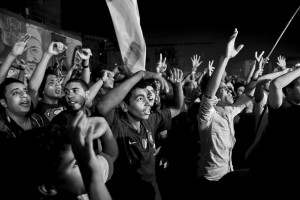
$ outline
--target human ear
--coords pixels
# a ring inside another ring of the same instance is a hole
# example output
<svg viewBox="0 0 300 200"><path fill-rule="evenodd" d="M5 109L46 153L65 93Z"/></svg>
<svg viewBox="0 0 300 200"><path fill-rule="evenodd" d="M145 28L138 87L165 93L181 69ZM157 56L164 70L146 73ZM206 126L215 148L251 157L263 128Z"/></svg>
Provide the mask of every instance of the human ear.
<svg viewBox="0 0 300 200"><path fill-rule="evenodd" d="M128 110L128 106L127 105L123 100L120 104L120 106L123 111L123 112L127 112Z"/></svg>
<svg viewBox="0 0 300 200"><path fill-rule="evenodd" d="M90 91L89 90L85 92L86 99L87 97L88 99L90 92Z"/></svg>
<svg viewBox="0 0 300 200"><path fill-rule="evenodd" d="M2 99L0 99L0 104L5 108L7 108L7 105L6 100Z"/></svg>
<svg viewBox="0 0 300 200"><path fill-rule="evenodd" d="M56 188L54 187L56 186L44 184L40 184L42 185L38 185L38 190L43 194L47 196L54 196L58 193Z"/></svg>

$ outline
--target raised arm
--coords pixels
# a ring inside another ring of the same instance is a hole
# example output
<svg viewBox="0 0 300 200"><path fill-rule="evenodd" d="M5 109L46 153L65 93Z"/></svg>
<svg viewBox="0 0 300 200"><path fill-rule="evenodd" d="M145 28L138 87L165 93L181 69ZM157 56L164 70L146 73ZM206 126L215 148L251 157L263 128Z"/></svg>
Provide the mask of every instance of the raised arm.
<svg viewBox="0 0 300 200"><path fill-rule="evenodd" d="M182 70L174 68L170 71L169 81L171 82L173 89L174 94L173 97L174 104L170 107L169 108L171 112L171 116L172 118L178 115L181 111L181 110L183 103L184 98L183 91L182 86L183 88L183 83L182 78L183 80L183 74Z"/></svg>
<svg viewBox="0 0 300 200"><path fill-rule="evenodd" d="M251 78L250 76L250 80L247 84L244 93L250 96L254 96L255 89L257 84L258 84L258 77L262 75L263 71L264 64L267 63L267 59L265 59L262 57L264 53L264 51L258 56L257 57L257 52L255 52L255 60L256 58L254 65L254 73L253 71Z"/></svg>
<svg viewBox="0 0 300 200"><path fill-rule="evenodd" d="M156 72L160 74L161 75L163 75L165 72L167 68L166 60L166 56L163 60L162 54L160 52L160 58L157 64L156 68Z"/></svg>
<svg viewBox="0 0 300 200"><path fill-rule="evenodd" d="M88 85L90 82L90 73L91 73L89 64L89 60L92 55L91 50L87 48L83 48L80 53L78 50L79 57L80 56L82 59L82 63L83 61L82 65L83 69L81 76L81 79L85 81Z"/></svg>
<svg viewBox="0 0 300 200"><path fill-rule="evenodd" d="M110 128L110 127L105 119L101 117L93 117L89 119L95 122L95 128L97 131L98 132L104 132L102 136L101 134L102 142L102 151L106 154L110 156L112 158L113 162L117 159L119 152L117 143L115 138ZM98 131L98 129L103 129L103 131Z"/></svg>
<svg viewBox="0 0 300 200"><path fill-rule="evenodd" d="M100 115L104 116L110 125L111 125L113 117L112 115L107 116L109 113L110 115L112 110L116 108L116 106L120 104L132 87L142 79L156 79L160 81L162 89L166 89L168 93L168 85L166 81L160 74L147 71L140 71L138 72L137 72L129 78L119 84L103 96L97 104L97 109Z"/></svg>
<svg viewBox="0 0 300 200"><path fill-rule="evenodd" d="M98 161L95 153L93 147L93 138L94 140L93 132L94 134L93 126L89 126L89 122L87 118L83 112L80 112L76 117L72 123L70 133L68 134L71 141L72 146L72 150L77 161L88 197L92 200L112 200L111 196L105 184L104 176L103 171L103 166ZM86 130L87 125L90 127ZM103 132L105 129L103 126Z"/></svg>
<svg viewBox="0 0 300 200"><path fill-rule="evenodd" d="M48 62L53 55L57 55L63 52L67 48L63 43L59 42L51 42L51 43L48 48L48 50L44 53L42 58L40 62L33 72L33 73L30 79L29 84L30 95L33 100L35 106L36 106L38 97L38 91L44 77Z"/></svg>
<svg viewBox="0 0 300 200"><path fill-rule="evenodd" d="M9 69L13 62L16 58L17 56L22 55L24 51L31 47L26 47L27 44L31 36L29 35L31 34L25 34L15 43L11 51L8 55L4 62L0 68L0 84L5 80L8 74Z"/></svg>
<svg viewBox="0 0 300 200"><path fill-rule="evenodd" d="M279 55L277 58L277 64L276 62L277 66L278 67L274 68L274 72L279 71L285 70L286 68L286 60L284 56Z"/></svg>
<svg viewBox="0 0 300 200"><path fill-rule="evenodd" d="M254 61L254 63L252 67L247 76L246 83L247 84L251 81L251 77L252 77L256 67L256 61Z"/></svg>
<svg viewBox="0 0 300 200"><path fill-rule="evenodd" d="M65 85L68 81L68 79L69 81L74 71L78 69L79 66L76 64L74 64L74 65L70 67L67 73L64 78L63 83L62 81L62 85L63 89Z"/></svg>
<svg viewBox="0 0 300 200"><path fill-rule="evenodd" d="M16 63L18 70L19 68L18 79L18 80L22 81L24 84L26 80L25 79L25 70L28 64L22 59L18 60L16 57L15 61L16 59Z"/></svg>
<svg viewBox="0 0 300 200"><path fill-rule="evenodd" d="M282 89L289 84L295 79L299 77L300 75L300 68L299 68L295 70L284 74L285 75L280 76L277 78L271 81L269 91L269 105L274 108L280 107L282 104L283 99L284 95Z"/></svg>
<svg viewBox="0 0 300 200"><path fill-rule="evenodd" d="M103 84L108 78L108 72L106 71L104 71L103 76L96 82L90 87L89 92L87 103L86 103L88 107L91 107L92 105L93 100L102 86L103 86Z"/></svg>
<svg viewBox="0 0 300 200"><path fill-rule="evenodd" d="M198 57L197 53L196 56L195 54L192 58L191 56L192 66L192 73L195 74L198 68L202 63L202 61L200 61L201 56Z"/></svg>
<svg viewBox="0 0 300 200"><path fill-rule="evenodd" d="M221 82L222 77L228 62L230 58L234 58L243 47L243 45L239 45L239 46L236 50L235 47L235 42L238 32L236 28L235 30L229 41L227 45L225 56L222 56L220 60L219 65L214 71L208 82L207 88L206 89L205 94L208 98L212 98L216 93L219 86Z"/></svg>

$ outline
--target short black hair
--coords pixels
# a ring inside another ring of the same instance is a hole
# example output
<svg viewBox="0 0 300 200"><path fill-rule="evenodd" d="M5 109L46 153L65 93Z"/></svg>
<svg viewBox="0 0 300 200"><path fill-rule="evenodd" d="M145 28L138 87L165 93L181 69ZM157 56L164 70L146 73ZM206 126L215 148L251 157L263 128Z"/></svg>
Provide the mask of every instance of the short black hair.
<svg viewBox="0 0 300 200"><path fill-rule="evenodd" d="M234 89L236 92L238 88L241 87L245 87L245 84L242 82L235 82L233 86L234 86Z"/></svg>
<svg viewBox="0 0 300 200"><path fill-rule="evenodd" d="M68 80L66 84L65 85L65 86L70 83L75 82L80 83L82 87L85 91L88 91L89 90L89 86L84 80L77 78L73 78L69 80Z"/></svg>
<svg viewBox="0 0 300 200"><path fill-rule="evenodd" d="M53 75L57 76L57 73L55 69L51 67L48 67L45 72L44 76L38 91L39 95L39 97L42 97L43 96L44 88L45 90L46 81L49 75Z"/></svg>
<svg viewBox="0 0 300 200"><path fill-rule="evenodd" d="M139 82L134 85L128 93L123 100L125 103L129 105L130 101L129 101L132 95L132 91L133 91L138 88L145 89L148 85L149 87L149 82L146 80L140 80Z"/></svg>
<svg viewBox="0 0 300 200"><path fill-rule="evenodd" d="M293 89L295 85L295 81L299 78L300 78L300 77L297 78L293 80L293 81L283 88L282 89L283 92L286 97L287 94L287 88Z"/></svg>
<svg viewBox="0 0 300 200"><path fill-rule="evenodd" d="M13 78L6 78L0 85L0 99L5 99L6 87L11 84L14 83L20 83L24 84L23 82L17 79Z"/></svg>

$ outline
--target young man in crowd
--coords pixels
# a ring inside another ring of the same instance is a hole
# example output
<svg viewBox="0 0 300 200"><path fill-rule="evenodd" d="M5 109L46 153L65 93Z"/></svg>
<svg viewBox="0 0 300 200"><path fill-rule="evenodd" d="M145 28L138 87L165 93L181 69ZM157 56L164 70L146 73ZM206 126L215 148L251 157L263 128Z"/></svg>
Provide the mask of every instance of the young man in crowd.
<svg viewBox="0 0 300 200"><path fill-rule="evenodd" d="M114 165L115 169L113 177L108 183L113 199L144 199L159 200L161 197L156 180L155 169L155 163L156 147L154 139L158 129L163 130L169 126L172 118L179 114L183 103L182 80L182 71L178 69L172 69L169 80L172 84L174 92L174 106L157 112L151 113L151 109L150 102L148 98L150 94L147 89L148 83L143 80L156 79L160 81L163 88L168 88L167 83L162 76L157 73L146 71L140 71L120 83L102 97L97 105L98 112L105 118L111 127L118 144L120 154ZM114 110L120 104L121 111Z"/></svg>

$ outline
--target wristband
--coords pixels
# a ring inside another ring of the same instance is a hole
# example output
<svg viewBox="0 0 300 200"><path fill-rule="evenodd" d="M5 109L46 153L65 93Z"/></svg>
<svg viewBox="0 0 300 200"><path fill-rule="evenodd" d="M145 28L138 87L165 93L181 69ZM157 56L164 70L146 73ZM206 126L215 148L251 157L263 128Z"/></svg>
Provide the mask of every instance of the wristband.
<svg viewBox="0 0 300 200"><path fill-rule="evenodd" d="M84 70L86 68L89 68L89 65L85 66L83 66Z"/></svg>
<svg viewBox="0 0 300 200"><path fill-rule="evenodd" d="M257 81L258 79L259 78L253 79L255 78L251 78L252 81Z"/></svg>

